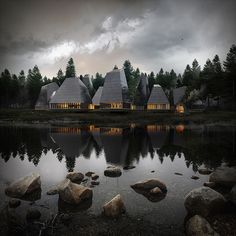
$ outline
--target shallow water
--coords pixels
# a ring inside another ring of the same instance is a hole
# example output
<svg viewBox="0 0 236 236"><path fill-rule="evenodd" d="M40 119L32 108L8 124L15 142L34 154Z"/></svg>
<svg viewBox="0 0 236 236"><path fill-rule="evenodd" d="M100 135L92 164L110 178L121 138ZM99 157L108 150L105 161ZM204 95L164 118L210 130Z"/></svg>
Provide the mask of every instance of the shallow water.
<svg viewBox="0 0 236 236"><path fill-rule="evenodd" d="M156 125L138 126L133 124L129 127L98 127L94 126L37 128L38 127L0 127L0 198L2 207L9 198L5 195L4 190L9 183L32 172L38 172L41 176L42 188L41 197L32 204L40 209L45 219L51 213L70 211L76 212L82 209L66 208L58 201L58 195L52 196L46 195L47 190L64 179L68 171L78 171L84 173L88 171L93 171L99 175L100 185L93 187L93 199L91 204L85 206L83 210L90 214L100 215L103 204L119 193L122 195L129 215L146 220L156 225L168 227L181 231L186 213L184 206L184 196L192 189L203 185L208 179L208 175L201 175L196 171L200 167L216 168L221 165L227 164L231 165L235 164L235 127L227 126L203 126L187 127L183 125L173 126ZM157 178L166 183L168 191L164 199L157 202L152 202L136 192L129 186L135 182L149 178ZM120 166L123 174L117 178L105 177L103 173L109 164ZM24 201L17 210L23 217L32 202ZM134 165L135 169L123 170L123 166ZM197 180L191 179L192 174L201 177ZM183 174L176 176L175 172Z"/></svg>

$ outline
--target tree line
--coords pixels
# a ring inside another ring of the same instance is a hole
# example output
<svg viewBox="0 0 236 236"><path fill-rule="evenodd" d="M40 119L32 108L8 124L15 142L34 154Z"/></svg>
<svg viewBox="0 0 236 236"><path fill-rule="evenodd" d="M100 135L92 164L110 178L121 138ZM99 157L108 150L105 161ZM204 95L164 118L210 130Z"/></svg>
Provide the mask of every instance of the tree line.
<svg viewBox="0 0 236 236"><path fill-rule="evenodd" d="M172 90L179 87L186 86L187 88L187 94L190 103L199 99L202 100L213 98L218 101L224 101L230 109L235 109L235 89L236 85L235 81L236 75L236 45L232 45L226 57L225 61L221 62L219 56L216 54L212 60L208 59L202 69L195 58L191 65L187 65L183 73L184 74L177 74L173 69L170 71L165 71L161 68L159 72L156 75L153 71L148 74L144 73L148 80L149 90L151 91L154 84L160 84L168 96L170 95ZM55 77L51 79L42 76L37 65L30 69L26 75L24 71L20 71L19 75L11 74L7 68L1 73L0 80L0 108L19 107L34 107L38 97L41 87L42 86L52 82L56 82L60 86L66 78L72 77L76 76L76 72L74 62L71 57L67 64L65 73L60 69ZM139 68L134 69L130 61L126 59L123 64L123 68L126 76L129 90L129 96L131 101L135 100L137 87L141 73L142 73ZM92 89L90 88L90 94L93 95L100 86L103 86L104 78L102 74L98 72L92 78ZM80 79L84 79L82 75L79 75ZM116 69L117 65L113 68Z"/></svg>

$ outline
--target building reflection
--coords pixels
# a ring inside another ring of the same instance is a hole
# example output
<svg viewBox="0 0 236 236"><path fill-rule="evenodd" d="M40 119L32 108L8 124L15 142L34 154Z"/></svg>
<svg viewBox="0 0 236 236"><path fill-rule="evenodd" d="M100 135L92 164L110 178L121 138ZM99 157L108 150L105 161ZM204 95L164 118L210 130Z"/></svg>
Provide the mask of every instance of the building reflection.
<svg viewBox="0 0 236 236"><path fill-rule="evenodd" d="M133 124L128 127L123 128L119 127L100 127L94 126L68 127L34 128L10 127L0 127L0 137L1 141L0 152L1 158L6 162L11 158L18 158L21 160L27 160L37 166L42 155L50 151L54 153L60 162L65 159L68 171L72 171L75 166L76 159L82 156L89 159L93 153L99 158L101 154L104 154L107 163L125 166L130 165L148 156L152 158L159 158L161 164L165 158L170 158L173 162L175 158L184 157L185 161L187 167L192 166L194 170L199 166L203 164L210 167L217 167L222 163L222 159L232 164L235 164L234 155L235 157L235 144L234 139L236 130L226 126L223 130L219 128L207 126L200 126L196 129L188 128L181 124L176 126L160 125L148 125L146 126Z"/></svg>

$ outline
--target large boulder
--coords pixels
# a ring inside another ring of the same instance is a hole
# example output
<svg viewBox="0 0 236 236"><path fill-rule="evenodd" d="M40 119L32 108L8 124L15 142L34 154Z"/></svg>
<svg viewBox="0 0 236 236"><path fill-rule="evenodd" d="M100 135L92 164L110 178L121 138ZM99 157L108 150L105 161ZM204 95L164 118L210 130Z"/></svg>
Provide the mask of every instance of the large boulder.
<svg viewBox="0 0 236 236"><path fill-rule="evenodd" d="M104 171L104 175L108 177L117 177L121 176L122 173L120 168L115 166L108 166L106 170Z"/></svg>
<svg viewBox="0 0 236 236"><path fill-rule="evenodd" d="M205 168L202 168L198 169L198 172L203 175L208 175L212 173L212 170Z"/></svg>
<svg viewBox="0 0 236 236"><path fill-rule="evenodd" d="M74 204L78 205L79 204L83 201L85 200L92 199L93 193L91 189L81 185L73 183L68 179L67 179L62 183L61 183L58 189L60 199L70 204Z"/></svg>
<svg viewBox="0 0 236 236"><path fill-rule="evenodd" d="M36 173L31 173L31 174L25 177L23 177L16 181L11 184L5 190L6 195L16 198L22 198L33 193L38 190L41 190L41 184L40 175Z"/></svg>
<svg viewBox="0 0 236 236"><path fill-rule="evenodd" d="M71 180L71 182L76 183L81 183L84 178L84 175L82 173L78 172L69 172L66 177L66 178Z"/></svg>
<svg viewBox="0 0 236 236"><path fill-rule="evenodd" d="M198 215L196 215L189 219L186 225L186 235L189 236L219 236L219 234L214 231L206 219Z"/></svg>
<svg viewBox="0 0 236 236"><path fill-rule="evenodd" d="M161 181L157 179L150 179L142 181L136 183L130 186L134 189L138 189L146 191L148 191L155 188L156 187L158 187L163 193L167 192L167 188L165 184Z"/></svg>
<svg viewBox="0 0 236 236"><path fill-rule="evenodd" d="M222 211L224 209L226 201L224 197L219 193L212 189L208 187L201 187L191 191L186 195L184 205L190 215L193 215L198 214L204 217L205 217L213 213Z"/></svg>
<svg viewBox="0 0 236 236"><path fill-rule="evenodd" d="M106 203L103 207L103 212L105 216L114 218L119 216L126 211L125 206L122 199L120 193L113 198L113 199Z"/></svg>
<svg viewBox="0 0 236 236"><path fill-rule="evenodd" d="M211 182L215 182L215 183L223 186L230 187L234 186L236 183L236 166L232 167L220 167L218 168L210 175L209 180Z"/></svg>

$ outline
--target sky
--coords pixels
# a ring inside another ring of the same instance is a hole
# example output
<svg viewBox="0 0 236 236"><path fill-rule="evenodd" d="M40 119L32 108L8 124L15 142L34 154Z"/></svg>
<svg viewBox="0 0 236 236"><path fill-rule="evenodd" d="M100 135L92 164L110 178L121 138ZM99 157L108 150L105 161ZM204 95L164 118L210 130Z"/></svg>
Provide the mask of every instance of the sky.
<svg viewBox="0 0 236 236"><path fill-rule="evenodd" d="M126 58L130 60L134 68L138 67L141 71L149 73L153 70L156 74L162 68L169 71L173 68L178 73L183 73L186 65L191 63L196 58L202 67L208 58L212 59L217 53L223 61L231 45L236 43L236 32L235 28L236 16L236 0L230 0L133 0L42 0L38 1L30 0L0 0L0 72L7 68L12 72L18 74L22 68L27 73L28 69L37 64L42 74L52 78L60 68L65 72L66 64L70 57L74 59L77 75L89 74L93 75L98 72L104 75L116 65L121 68Z"/></svg>

